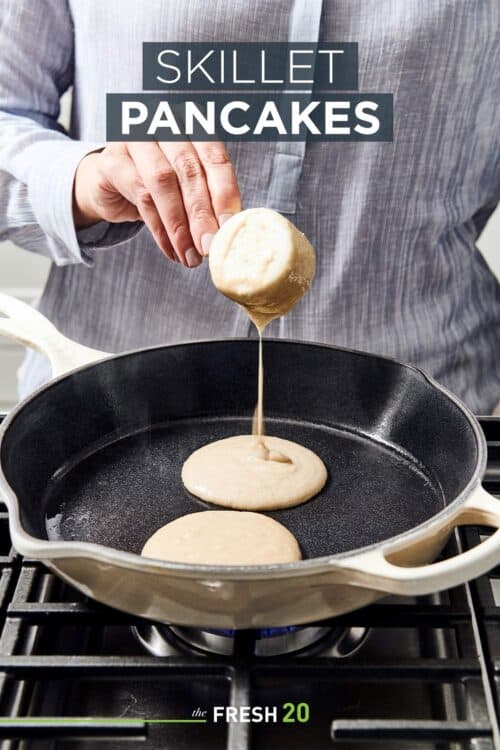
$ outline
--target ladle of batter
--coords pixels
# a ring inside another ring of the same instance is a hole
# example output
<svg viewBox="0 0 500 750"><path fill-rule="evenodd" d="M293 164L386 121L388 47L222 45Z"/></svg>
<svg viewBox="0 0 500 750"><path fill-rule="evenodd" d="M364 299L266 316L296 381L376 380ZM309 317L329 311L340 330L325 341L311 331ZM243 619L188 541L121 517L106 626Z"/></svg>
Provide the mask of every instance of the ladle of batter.
<svg viewBox="0 0 500 750"><path fill-rule="evenodd" d="M262 334L267 324L275 318L287 313L309 289L315 272L315 253L307 238L290 222L277 212L264 208L256 208L240 212L227 221L216 234L211 246L209 260L212 279L219 291L236 302L246 311L259 332L259 365L257 405L252 435L235 436L206 445L194 452L185 462L182 471L182 480L189 492L216 505L246 510L268 510L296 505L309 499L319 492L326 482L327 472L322 460L308 449L293 442L265 435L263 408L263 380Z"/></svg>

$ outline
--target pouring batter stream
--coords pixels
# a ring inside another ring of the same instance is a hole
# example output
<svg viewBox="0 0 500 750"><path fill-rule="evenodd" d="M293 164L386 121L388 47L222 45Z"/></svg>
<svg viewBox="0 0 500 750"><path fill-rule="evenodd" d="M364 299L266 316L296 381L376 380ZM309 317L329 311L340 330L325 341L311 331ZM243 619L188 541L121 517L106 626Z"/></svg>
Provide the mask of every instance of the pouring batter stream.
<svg viewBox="0 0 500 750"><path fill-rule="evenodd" d="M315 272L315 253L306 237L281 215L268 209L250 209L237 214L224 224L213 240L210 252L210 269L214 283L222 293L242 306L256 326L259 334L259 365L257 406L251 435L239 435L205 445L193 453L186 461L182 470L182 480L189 492L204 500L222 506L245 510L268 510L293 506L310 499L321 490L327 479L326 469L321 459L308 449L293 442L265 434L263 401L264 379L262 348L262 334L267 324L273 319L287 313L308 290Z"/></svg>

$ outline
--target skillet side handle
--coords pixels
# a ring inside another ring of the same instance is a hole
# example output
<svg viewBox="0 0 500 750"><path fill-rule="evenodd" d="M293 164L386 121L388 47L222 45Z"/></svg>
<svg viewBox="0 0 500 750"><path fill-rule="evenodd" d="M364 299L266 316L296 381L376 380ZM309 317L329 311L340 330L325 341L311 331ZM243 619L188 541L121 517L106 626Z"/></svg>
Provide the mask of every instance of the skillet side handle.
<svg viewBox="0 0 500 750"><path fill-rule="evenodd" d="M67 338L57 330L55 326L42 314L27 304L6 294L0 293L0 310L6 317L0 316L0 334L38 351L47 356L51 364L53 378L61 375L77 367L95 362L110 356L111 354L83 346Z"/></svg>
<svg viewBox="0 0 500 750"><path fill-rule="evenodd" d="M479 486L465 502L453 522L453 526L469 524L493 526L497 529L488 539L468 550L449 559L425 565L407 567L390 562L381 548L336 563L354 575L353 585L367 586L376 590L392 594L411 596L429 594L462 584L487 572L500 563L500 501L492 496ZM399 554L403 548L389 552L389 554Z"/></svg>

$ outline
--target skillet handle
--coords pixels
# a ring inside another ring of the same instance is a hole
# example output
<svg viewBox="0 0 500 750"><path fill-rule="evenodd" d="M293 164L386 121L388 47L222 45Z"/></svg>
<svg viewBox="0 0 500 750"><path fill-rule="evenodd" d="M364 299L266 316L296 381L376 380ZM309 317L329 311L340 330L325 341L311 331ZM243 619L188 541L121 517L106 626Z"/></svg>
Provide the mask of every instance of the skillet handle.
<svg viewBox="0 0 500 750"><path fill-rule="evenodd" d="M408 567L390 562L382 549L376 549L349 559L337 561L336 565L355 575L354 585L364 586L388 593L408 596L428 594L456 586L485 573L500 563L500 501L492 496L479 486L467 499L452 523L452 527L465 524L494 526L497 530L483 542L468 550L449 559L429 564ZM390 554L395 555L396 551L391 550ZM405 548L401 548L396 552L400 553ZM425 546L425 537L421 543Z"/></svg>
<svg viewBox="0 0 500 750"><path fill-rule="evenodd" d="M104 359L111 354L89 348L72 341L59 332L49 320L39 312L27 304L11 296L0 293L0 334L38 351L47 356L51 364L53 377L61 375L77 367ZM2 318L1 313L7 316Z"/></svg>

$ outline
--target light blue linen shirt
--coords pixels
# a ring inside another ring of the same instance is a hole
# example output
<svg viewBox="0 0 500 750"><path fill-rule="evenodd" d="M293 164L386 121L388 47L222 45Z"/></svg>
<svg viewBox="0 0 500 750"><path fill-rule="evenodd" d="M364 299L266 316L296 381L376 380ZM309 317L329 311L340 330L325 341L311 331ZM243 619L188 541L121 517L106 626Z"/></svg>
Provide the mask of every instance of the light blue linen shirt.
<svg viewBox="0 0 500 750"><path fill-rule="evenodd" d="M130 92L142 90L142 41L358 41L360 91L394 93L394 143L230 143L228 147L236 167L245 207L268 206L286 214L310 238L318 254L318 272L311 293L287 316L270 324L269 335L325 342L386 354L421 366L464 399L475 412L489 413L500 398L500 286L475 247L477 236L500 197L500 125L498 117L500 62L500 3L492 0L235 0L0 0L0 237L52 258L53 266L39 307L65 334L85 344L113 352L154 344L215 337L253 335L245 315L211 286L207 264L191 271L166 261L143 225L100 225L85 232L75 233L71 210L73 176L79 160L105 141L105 92ZM25 393L50 375L40 355L30 355L24 367L22 389ZM74 93L70 135L57 130L60 95L72 84Z"/></svg>

